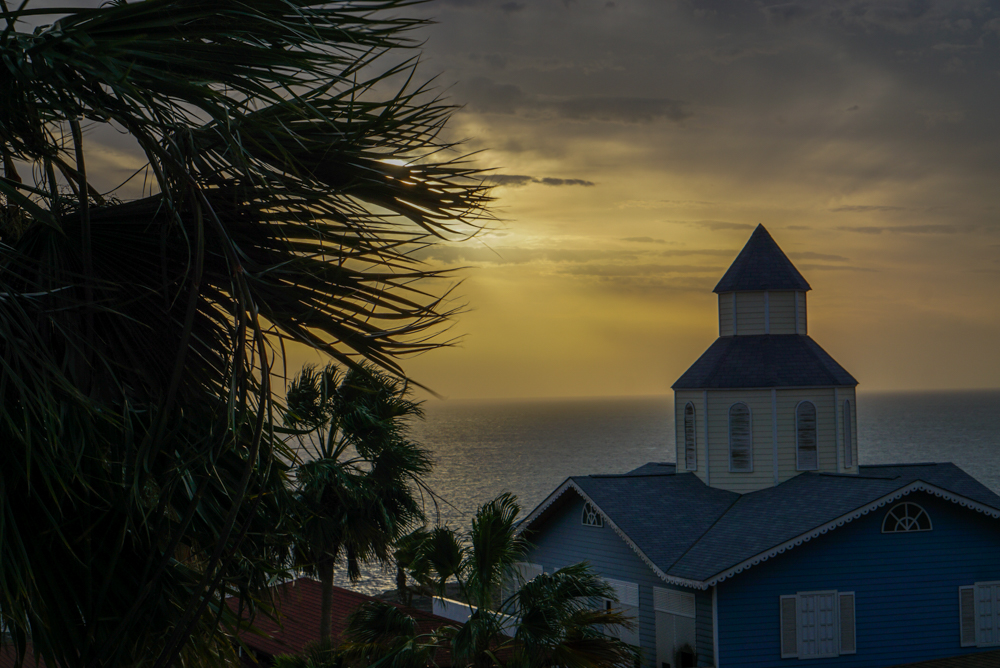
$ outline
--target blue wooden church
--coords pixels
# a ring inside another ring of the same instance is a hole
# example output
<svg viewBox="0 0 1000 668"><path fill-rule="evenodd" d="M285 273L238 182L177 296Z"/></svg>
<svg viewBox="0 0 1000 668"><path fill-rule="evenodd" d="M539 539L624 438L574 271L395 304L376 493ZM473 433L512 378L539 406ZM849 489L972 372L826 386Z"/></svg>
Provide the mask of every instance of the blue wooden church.
<svg viewBox="0 0 1000 668"><path fill-rule="evenodd" d="M546 572L587 560L616 590L621 607L638 621L633 631L620 630L623 639L642 647L645 666L781 667L812 659L819 666L889 666L1000 649L1000 497L953 464L858 465L855 379L808 336L806 294L811 287L760 225L717 286L720 336L675 384L676 464L651 463L625 474L570 477L525 519L521 529L534 546L523 572Z"/></svg>

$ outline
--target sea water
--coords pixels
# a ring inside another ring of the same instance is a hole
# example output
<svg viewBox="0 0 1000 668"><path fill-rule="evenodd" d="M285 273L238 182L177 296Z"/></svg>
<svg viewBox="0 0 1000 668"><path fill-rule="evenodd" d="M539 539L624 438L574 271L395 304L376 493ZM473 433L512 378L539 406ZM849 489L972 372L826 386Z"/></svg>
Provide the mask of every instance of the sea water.
<svg viewBox="0 0 1000 668"><path fill-rule="evenodd" d="M626 472L648 462L674 462L673 398L658 397L488 401L429 401L424 404L426 418L412 425L411 436L431 452L436 466L427 481L439 500L427 498L426 507L430 521L466 530L477 506L505 491L514 492L526 515L569 476ZM858 393L857 405L859 459L861 464L952 462L1000 494L1000 390L914 393ZM337 575L337 584L370 594L393 587L394 576L376 567L368 569L362 581L350 584Z"/></svg>

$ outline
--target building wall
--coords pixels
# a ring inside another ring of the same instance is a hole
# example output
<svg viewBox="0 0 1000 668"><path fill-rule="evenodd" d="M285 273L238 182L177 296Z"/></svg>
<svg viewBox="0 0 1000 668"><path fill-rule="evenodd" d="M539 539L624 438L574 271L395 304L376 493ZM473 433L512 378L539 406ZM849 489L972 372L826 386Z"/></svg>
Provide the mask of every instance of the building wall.
<svg viewBox="0 0 1000 668"><path fill-rule="evenodd" d="M742 291L719 294L718 299L720 336L778 334L806 334L806 292L796 291Z"/></svg>
<svg viewBox="0 0 1000 668"><path fill-rule="evenodd" d="M699 666L713 666L712 599L710 592L674 586L661 580L617 533L606 524L603 528L582 525L583 499L572 490L557 502L559 509L547 520L537 525L528 540L534 545L527 558L530 562L542 565L544 572L551 573L565 566L587 561L604 577L636 583L639 588L639 625L640 643L643 649L643 666L655 668L655 618L653 604L653 587L672 589L696 594L696 632Z"/></svg>
<svg viewBox="0 0 1000 668"><path fill-rule="evenodd" d="M855 388L838 388L836 395L837 425L837 442L840 470L843 472L858 473L858 458L859 448L857 438L857 405ZM847 468L844 445L845 430L844 409L844 401L849 399L851 408L850 433L850 441L852 453L851 466Z"/></svg>
<svg viewBox="0 0 1000 668"><path fill-rule="evenodd" d="M711 486L742 493L774 485L772 412L771 407L771 390L758 390L709 390L708 395L708 472ZM743 401L751 410L753 472L729 472L729 412L731 405Z"/></svg>
<svg viewBox="0 0 1000 668"><path fill-rule="evenodd" d="M820 471L837 472L841 470L838 465L838 439L836 417L835 392L834 388L776 390L778 436L779 482L783 482L801 472L797 467L797 436L796 413L799 402L810 401L815 405L817 413L817 437L818 463Z"/></svg>
<svg viewBox="0 0 1000 668"><path fill-rule="evenodd" d="M1000 579L1000 521L924 493L914 493L901 500L920 504L932 519L933 531L882 535L881 524L892 503L718 584L719 668L761 668L800 665L797 659L780 659L779 596L801 592L833 589L855 592L857 654L807 660L811 666L835 668L875 668L995 649L959 646L959 586Z"/></svg>
<svg viewBox="0 0 1000 668"><path fill-rule="evenodd" d="M686 467L684 421L684 410L687 403L691 402L695 408L696 437L697 459L695 473L702 481L708 483L705 466L707 453L707 443L705 433L705 392L701 391L680 390L675 392L675 454L678 472L684 472L689 471Z"/></svg>

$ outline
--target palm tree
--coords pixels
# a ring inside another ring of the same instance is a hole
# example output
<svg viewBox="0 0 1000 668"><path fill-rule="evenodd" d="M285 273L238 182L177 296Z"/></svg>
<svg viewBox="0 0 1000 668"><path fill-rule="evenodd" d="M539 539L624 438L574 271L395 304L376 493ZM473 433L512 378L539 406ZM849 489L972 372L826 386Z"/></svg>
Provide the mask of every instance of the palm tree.
<svg viewBox="0 0 1000 668"><path fill-rule="evenodd" d="M409 398L409 385L367 366L342 373L332 364L319 371L309 365L293 380L288 393L286 423L297 430L301 462L296 469L296 497L299 501L295 556L298 565L319 575L322 585L320 636L324 642L330 639L334 566L343 555L350 579L357 580L363 563L389 563L393 543L424 516L418 495L422 477L431 471L429 454L407 438L409 420L422 416L420 405Z"/></svg>
<svg viewBox="0 0 1000 668"><path fill-rule="evenodd" d="M441 628L424 635L417 634L414 620L397 608L383 604L367 604L354 613L349 623L344 651L347 662L371 667L420 668L433 664L436 652L447 649L453 666L537 668L543 666L565 666L571 668L633 667L638 650L603 632L606 627L631 626L631 621L614 610L597 609L596 600L615 598L613 590L585 563L538 575L526 582L517 568L528 546L516 531L515 519L520 509L513 495L505 494L481 506L464 541L451 529L439 527L427 533L423 547L414 563L414 575L443 594L446 582L456 580L463 598L470 605L471 615L464 624Z"/></svg>
<svg viewBox="0 0 1000 668"><path fill-rule="evenodd" d="M437 137L451 110L412 82L413 62L381 66L381 55L417 44L407 34L422 22L388 14L411 4L406 0L359 0L325 3L314 0L148 0L73 10L0 2L0 382L0 617L22 655L30 638L37 653L51 666L166 665L225 650L212 636L229 614L222 597L234 593L250 606L286 557L285 469L274 427L273 371L281 368L285 343L305 344L355 368L364 359L400 375L397 356L441 345L434 335L452 311L443 299L442 276L413 260L414 247L471 230L487 198L476 171L440 152L450 146ZM142 196L129 186L101 193L89 171L101 127L126 134L145 158ZM401 79L396 95L378 94Z"/></svg>

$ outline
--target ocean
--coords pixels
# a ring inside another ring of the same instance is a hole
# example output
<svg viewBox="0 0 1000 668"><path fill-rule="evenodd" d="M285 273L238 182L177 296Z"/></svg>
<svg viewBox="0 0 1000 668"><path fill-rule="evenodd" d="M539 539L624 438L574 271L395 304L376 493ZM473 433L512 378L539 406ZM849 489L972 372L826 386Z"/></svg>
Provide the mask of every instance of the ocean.
<svg viewBox="0 0 1000 668"><path fill-rule="evenodd" d="M424 404L426 418L412 426L411 436L434 454L435 468L427 483L444 502L426 504L429 520L465 530L478 505L507 490L517 495L524 513L529 512L570 475L626 472L648 462L674 462L673 402L670 396L653 397L486 401L429 401ZM857 393L859 459L861 464L952 462L1000 494L1000 390L976 391L889 393ZM336 584L370 594L394 587L394 574L376 567L368 569L360 582L348 583L339 570Z"/></svg>

